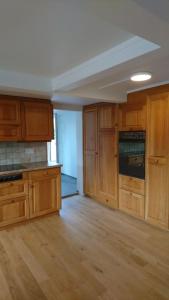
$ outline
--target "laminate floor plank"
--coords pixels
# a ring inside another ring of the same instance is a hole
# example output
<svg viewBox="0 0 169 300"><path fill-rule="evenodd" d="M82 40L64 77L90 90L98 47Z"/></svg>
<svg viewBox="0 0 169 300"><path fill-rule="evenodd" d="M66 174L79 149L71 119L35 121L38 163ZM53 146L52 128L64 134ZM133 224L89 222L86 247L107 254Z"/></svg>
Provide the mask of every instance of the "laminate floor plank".
<svg viewBox="0 0 169 300"><path fill-rule="evenodd" d="M63 208L59 216L48 216L41 219L37 219L30 223L10 228L0 232L0 300L99 300L169 300L169 232L154 227L120 212L112 210L84 197L75 196L63 200Z"/></svg>

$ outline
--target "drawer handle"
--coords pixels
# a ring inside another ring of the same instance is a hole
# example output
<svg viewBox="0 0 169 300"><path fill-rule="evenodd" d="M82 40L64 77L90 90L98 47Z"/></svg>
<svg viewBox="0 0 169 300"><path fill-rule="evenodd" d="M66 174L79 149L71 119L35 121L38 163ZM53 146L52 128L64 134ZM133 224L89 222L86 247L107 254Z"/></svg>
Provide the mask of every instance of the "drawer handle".
<svg viewBox="0 0 169 300"><path fill-rule="evenodd" d="M151 160L151 163L154 164L158 164L159 162L159 160L157 159Z"/></svg>

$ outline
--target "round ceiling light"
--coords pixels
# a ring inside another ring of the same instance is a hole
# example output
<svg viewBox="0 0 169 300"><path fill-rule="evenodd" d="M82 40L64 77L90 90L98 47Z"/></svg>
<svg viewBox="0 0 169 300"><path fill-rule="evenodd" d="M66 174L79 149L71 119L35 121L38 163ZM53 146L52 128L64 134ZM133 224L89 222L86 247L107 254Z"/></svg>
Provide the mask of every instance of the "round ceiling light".
<svg viewBox="0 0 169 300"><path fill-rule="evenodd" d="M151 73L145 72L139 72L141 73L136 73L131 76L130 79L135 82L140 82L145 81L151 79L152 76Z"/></svg>

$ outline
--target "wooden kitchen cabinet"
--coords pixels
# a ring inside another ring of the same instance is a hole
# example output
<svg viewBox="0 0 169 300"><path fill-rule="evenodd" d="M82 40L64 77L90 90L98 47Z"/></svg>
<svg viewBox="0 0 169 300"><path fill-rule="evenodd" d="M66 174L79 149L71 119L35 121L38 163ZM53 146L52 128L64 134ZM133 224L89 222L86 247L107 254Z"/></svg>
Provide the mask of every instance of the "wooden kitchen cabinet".
<svg viewBox="0 0 169 300"><path fill-rule="evenodd" d="M134 192L135 193L143 195L145 194L145 181L141 179L129 176L123 175L119 175L119 186L122 190L123 189Z"/></svg>
<svg viewBox="0 0 169 300"><path fill-rule="evenodd" d="M0 141L17 141L21 140L21 108L19 100L12 100L12 101L6 96L0 96Z"/></svg>
<svg viewBox="0 0 169 300"><path fill-rule="evenodd" d="M127 103L120 104L119 107L119 130L121 131L140 130L145 130L146 128L146 97L141 96L141 98L139 94L129 94L128 96Z"/></svg>
<svg viewBox="0 0 169 300"><path fill-rule="evenodd" d="M119 207L122 211L127 212L127 213L143 219L144 217L144 196L139 194L137 194L133 192L127 191L129 190L120 189L119 192Z"/></svg>
<svg viewBox="0 0 169 300"><path fill-rule="evenodd" d="M50 213L59 211L61 207L61 199L60 184L61 186L60 170L59 168L53 169L43 170L30 172L29 174L30 182L30 218L39 217L37 216L45 215Z"/></svg>
<svg viewBox="0 0 169 300"><path fill-rule="evenodd" d="M28 182L24 180L18 180L20 181L5 183L1 183L0 186L0 227L2 227L27 220L29 217L29 213L28 192Z"/></svg>
<svg viewBox="0 0 169 300"><path fill-rule="evenodd" d="M97 191L99 199L102 201L106 204L114 208L117 208L117 158L116 137L116 133L114 128L114 131L105 131L99 132L99 139L98 160L98 187Z"/></svg>
<svg viewBox="0 0 169 300"><path fill-rule="evenodd" d="M99 130L103 130L106 129L106 130L110 129L110 130L115 128L116 126L117 128L117 120L118 116L117 105L115 105L105 104L107 103L99 105L98 114L98 116Z"/></svg>
<svg viewBox="0 0 169 300"><path fill-rule="evenodd" d="M18 100L9 100L9 96L6 100L5 97L7 96L2 97L1 95L0 98L0 124L13 125L20 125L21 120L20 105L20 101Z"/></svg>
<svg viewBox="0 0 169 300"><path fill-rule="evenodd" d="M168 158L160 157L150 157L148 160L148 167L147 190L147 213L146 217L149 222L164 227L168 228L169 209L169 171L168 162L169 164Z"/></svg>
<svg viewBox="0 0 169 300"><path fill-rule="evenodd" d="M169 143L167 142L169 135L169 122L168 118L169 114L169 93L165 93L163 94L153 95L148 98L148 155L151 156L163 156L165 157L169 155Z"/></svg>
<svg viewBox="0 0 169 300"><path fill-rule="evenodd" d="M46 100L33 99L18 97L9 96L1 95L0 98L0 141L50 141L53 137L53 111L52 106L50 101Z"/></svg>
<svg viewBox="0 0 169 300"><path fill-rule="evenodd" d="M169 146L168 142L169 132L169 93L159 93L148 96L148 119L147 146L147 178L146 182L147 184L146 219L151 223L164 227L168 228L169 222L169 168Z"/></svg>
<svg viewBox="0 0 169 300"><path fill-rule="evenodd" d="M99 104L88 106L84 108L84 176L84 188L85 194L109 206L113 207L117 207L117 106L114 104L101 103Z"/></svg>
<svg viewBox="0 0 169 300"><path fill-rule="evenodd" d="M85 109L83 114L84 128L83 135L84 133L84 186L85 194L92 197L96 197L97 187L97 158L98 154L97 137L97 108L96 106L92 106Z"/></svg>
<svg viewBox="0 0 169 300"><path fill-rule="evenodd" d="M24 122L23 131L23 139L26 141L50 141L53 137L53 112L52 107L50 103L36 102L32 102L26 101L22 103L23 109L23 124Z"/></svg>
<svg viewBox="0 0 169 300"><path fill-rule="evenodd" d="M8 199L7 198L4 202L0 202L0 227L3 227L12 224L20 222L27 220L29 215L28 212L27 197L25 196L21 197L14 198Z"/></svg>
<svg viewBox="0 0 169 300"><path fill-rule="evenodd" d="M140 218L144 219L145 213L145 182L144 180L128 176L123 175L119 175L119 208L123 211Z"/></svg>
<svg viewBox="0 0 169 300"><path fill-rule="evenodd" d="M54 167L40 170L32 171L26 171L21 174L22 179L11 181L4 183L0 183L0 228L13 224L21 222L44 215L55 212L59 212L61 205L61 176L60 167Z"/></svg>
<svg viewBox="0 0 169 300"><path fill-rule="evenodd" d="M8 125L0 124L0 139L1 143L3 141L8 141L6 142L11 141L9 142L14 141L21 141L22 139L22 135L21 126L17 125L10 125L12 124Z"/></svg>

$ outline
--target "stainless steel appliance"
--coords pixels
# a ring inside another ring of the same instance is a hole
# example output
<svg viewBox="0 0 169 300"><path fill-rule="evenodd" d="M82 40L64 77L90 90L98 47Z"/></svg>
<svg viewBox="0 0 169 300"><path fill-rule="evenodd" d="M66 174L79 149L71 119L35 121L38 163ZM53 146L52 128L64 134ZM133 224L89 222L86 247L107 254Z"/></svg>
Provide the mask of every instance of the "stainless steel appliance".
<svg viewBox="0 0 169 300"><path fill-rule="evenodd" d="M119 173L125 175L142 179L146 178L145 177L145 131L133 131L123 132L125 131L119 133Z"/></svg>

